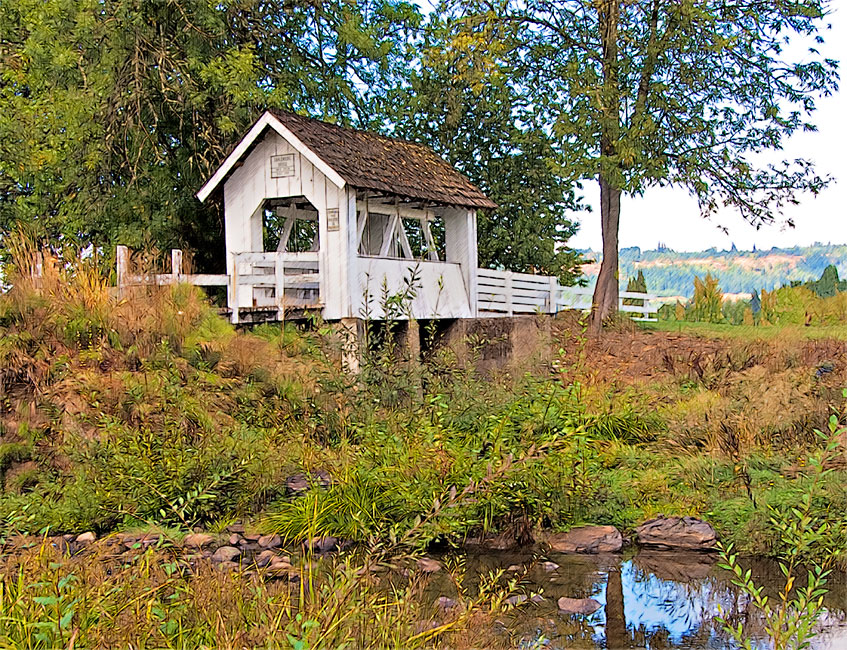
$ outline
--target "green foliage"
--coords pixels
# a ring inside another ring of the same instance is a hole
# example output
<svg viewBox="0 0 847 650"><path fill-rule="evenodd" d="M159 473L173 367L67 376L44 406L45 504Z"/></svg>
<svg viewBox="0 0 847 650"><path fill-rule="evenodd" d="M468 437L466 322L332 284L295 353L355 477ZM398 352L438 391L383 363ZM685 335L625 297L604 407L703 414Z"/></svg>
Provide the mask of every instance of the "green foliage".
<svg viewBox="0 0 847 650"><path fill-rule="evenodd" d="M767 636L775 648L798 649L809 647L809 640L816 635L814 628L822 611L829 567L843 551L845 520L839 522L843 530L831 530L829 522L815 515L813 505L820 480L833 471L824 467L824 461L838 453L837 436L847 431L839 428L837 419L834 415L830 421L830 436L820 434L825 442L824 450L808 460L814 476L805 489L797 490L791 505L781 508L773 508L769 524L778 531L780 568L785 578L785 586L779 593L775 606L762 587L757 585L750 570L744 571L730 545L722 550L723 567L736 575L733 583L741 588L764 617ZM734 626L721 619L726 629L741 647L751 650L753 646L741 622ZM805 585L797 579L804 562L812 562L811 567L806 573Z"/></svg>
<svg viewBox="0 0 847 650"><path fill-rule="evenodd" d="M418 623L431 615L432 604L417 578L384 590L372 574L397 567L379 551L322 562L320 568L304 564L300 590L252 576L246 571L225 572L202 562L188 576L169 550L149 549L123 565L105 558L99 548L75 558L64 557L46 542L10 557L0 580L0 647L24 650L73 647L90 648L230 648L259 647L278 650L334 648L432 648L434 643L455 647L469 636L475 640L468 647L489 647L492 637L478 624L507 610L506 599L518 590L515 580L502 581L499 574L484 576L473 584L458 568L445 567L456 588L455 605L439 626L421 632ZM392 561L409 563L412 558L401 556Z"/></svg>
<svg viewBox="0 0 847 650"><path fill-rule="evenodd" d="M806 49L785 46L822 37L830 4L825 0L792 0L787 2L734 4L730 9L695 0L655 4L649 12L621 0L591 3L580 0L538 0L529 3L507 0L494 6L484 0L448 0L444 4L461 33L448 43L472 57L479 75L504 76L554 136L556 148L562 152L560 172L575 182L598 180L604 253L595 296L598 301L591 326L598 332L601 322L617 309L618 237L622 194L639 195L649 188L670 185L686 187L697 198L704 216L729 207L755 225L769 222L802 191L817 194L830 181L816 173L812 162L804 160L761 163L762 150L780 150L789 135L815 127L810 121L816 98L830 94L838 85L837 63L814 49L800 61L794 52Z"/></svg>
<svg viewBox="0 0 847 650"><path fill-rule="evenodd" d="M696 276L694 280L694 294L686 315L688 319L697 322L708 322L713 323L722 321L723 294L718 284L718 279L710 274L702 280Z"/></svg>
<svg viewBox="0 0 847 650"><path fill-rule="evenodd" d="M709 249L695 252L675 251L662 247L655 250L644 250L638 247L627 247L620 250L620 278L632 277L641 271L651 292L661 296L691 296L693 292L693 278L711 273L718 278L721 287L727 293L753 293L763 289L770 291L785 285L814 285L829 264L842 269L847 268L847 245L815 244L814 245L746 251ZM588 258L599 258L601 253L589 250L581 252Z"/></svg>
<svg viewBox="0 0 847 650"><path fill-rule="evenodd" d="M0 443L0 485L4 484L7 471L16 463L30 460L32 453L30 445L24 443L8 442Z"/></svg>
<svg viewBox="0 0 847 650"><path fill-rule="evenodd" d="M836 265L830 264L824 270L819 280L811 282L807 282L804 286L810 289L819 297L824 298L833 297L839 292L847 290L847 281L840 281Z"/></svg>
<svg viewBox="0 0 847 650"><path fill-rule="evenodd" d="M107 3L69 0L24 0L0 5L0 219L0 232L7 234L15 222L30 224L39 238L55 244L69 237L83 248L89 243L194 248L199 266L220 265L220 222L215 207L202 208L192 195L227 152L232 143L267 106L297 109L340 121L367 124L379 107L379 90L391 75L401 71L406 31L420 22L419 14L412 4L391 0L363 5L346 1L315 3L294 2L284 8L259 1L210 3L200 0L183 0L179 4L125 0Z"/></svg>
<svg viewBox="0 0 847 650"><path fill-rule="evenodd" d="M411 68L408 82L393 93L388 117L398 135L428 144L480 186L498 205L496 209L478 213L479 262L481 266L557 276L567 285L574 284L580 273L580 255L565 246L578 227L569 215L579 207L573 186L561 171L565 159L536 108L526 105L513 78L487 66L475 52L462 47L460 25L445 12L436 11L430 15L417 44L417 64Z"/></svg>
<svg viewBox="0 0 847 650"><path fill-rule="evenodd" d="M828 417L831 396L796 352L747 342L713 354L669 355L655 363L650 384L607 373L607 365L562 356L553 371L523 375L493 372L484 376L456 360L447 349L429 350L423 359L410 359L390 330L363 357L359 376L342 373L337 363L338 341L328 326L300 332L289 323L235 332L187 287L168 287L118 299L79 278L54 276L47 263L40 283L19 282L0 298L2 374L7 393L0 416L3 434L0 459L31 459L36 471L11 474L0 500L0 514L7 529L98 532L150 524L187 530L197 525L219 530L236 518L251 519L297 542L308 536L327 535L397 547L424 547L432 543L459 544L470 536L501 534L519 539L539 528L566 529L581 523L614 524L627 531L658 513L706 516L725 538L761 554L782 550L769 513L796 506L810 479L780 474L795 455L816 449L810 431ZM821 477L808 510L816 525L826 522L832 539L843 544L847 532L843 469ZM83 343L67 336L67 313L79 313L86 300L99 307L109 334L90 337ZM295 498L286 492L287 476L320 469L331 474L332 484ZM412 293L381 297L381 310L398 318Z"/></svg>
<svg viewBox="0 0 847 650"><path fill-rule="evenodd" d="M627 284L626 291L630 292L647 293L647 284L643 272L639 269L636 277L630 277ZM645 300L632 298L626 298L622 301L624 305L630 305L643 306Z"/></svg>

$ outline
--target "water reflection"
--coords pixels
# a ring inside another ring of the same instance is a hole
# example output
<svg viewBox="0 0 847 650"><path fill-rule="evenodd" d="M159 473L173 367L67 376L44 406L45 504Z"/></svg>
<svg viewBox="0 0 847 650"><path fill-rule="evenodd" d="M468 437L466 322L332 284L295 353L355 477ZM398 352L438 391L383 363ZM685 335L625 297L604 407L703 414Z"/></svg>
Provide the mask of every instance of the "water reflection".
<svg viewBox="0 0 847 650"><path fill-rule="evenodd" d="M755 638L752 647L763 650L767 648L762 621L743 595L731 583L729 574L718 568L714 556L696 553L642 552L632 557L555 555L548 557L560 566L557 570L548 573L531 558L511 555L488 555L470 559L470 567L480 571L521 563L531 567L525 583L528 589L543 591L544 602L515 610L503 620L504 634L524 647L571 648L604 648L608 650L649 649L708 650L731 650L736 647L723 631L716 618L721 610L733 623L742 622ZM847 577L842 573L831 576L825 603L827 611L820 624L825 633L813 642L812 648L834 650L847 649ZM603 606L590 617L570 617L559 614L555 601L561 596L597 599ZM782 584L782 577L775 563L759 560L747 563L756 579L773 598Z"/></svg>

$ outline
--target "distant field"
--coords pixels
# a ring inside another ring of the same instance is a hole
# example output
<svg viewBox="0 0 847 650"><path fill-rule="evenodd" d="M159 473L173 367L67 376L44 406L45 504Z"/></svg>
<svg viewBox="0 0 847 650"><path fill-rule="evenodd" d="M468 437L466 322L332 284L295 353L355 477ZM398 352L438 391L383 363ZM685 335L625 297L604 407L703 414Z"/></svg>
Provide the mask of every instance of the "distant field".
<svg viewBox="0 0 847 650"><path fill-rule="evenodd" d="M651 323L640 323L641 328L648 330L672 332L679 332L713 338L732 338L770 340L780 338L792 340L809 340L826 339L847 340L847 324L836 326L811 326L807 327L798 325L772 326L742 326L738 325L692 322L660 321Z"/></svg>

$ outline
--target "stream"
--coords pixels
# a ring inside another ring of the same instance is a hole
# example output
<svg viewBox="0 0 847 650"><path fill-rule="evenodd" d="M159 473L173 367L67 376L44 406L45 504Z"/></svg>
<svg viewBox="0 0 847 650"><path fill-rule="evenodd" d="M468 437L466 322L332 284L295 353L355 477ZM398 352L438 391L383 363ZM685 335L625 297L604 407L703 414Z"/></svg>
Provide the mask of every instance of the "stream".
<svg viewBox="0 0 847 650"><path fill-rule="evenodd" d="M549 554L542 558L512 553L486 553L464 557L464 569L473 581L499 569L507 570L506 576L518 576L526 594L540 593L543 598L525 602L497 619L495 633L517 647L561 649L582 648L629 649L730 650L738 647L724 631L717 617L721 611L733 623L743 622L756 650L770 648L764 632L762 618L748 604L746 596L731 583L731 575L717 566L717 557L713 554L642 550L636 554L602 556ZM816 650L847 650L847 573L833 571L828 579L823 613L816 628L819 632L810 647ZM776 562L748 557L740 563L750 569L755 580L773 600L784 585L784 579ZM556 602L562 596L573 598L593 598L602 606L589 616L572 616L559 613ZM451 596L452 583L446 575L436 575L431 587L433 594Z"/></svg>

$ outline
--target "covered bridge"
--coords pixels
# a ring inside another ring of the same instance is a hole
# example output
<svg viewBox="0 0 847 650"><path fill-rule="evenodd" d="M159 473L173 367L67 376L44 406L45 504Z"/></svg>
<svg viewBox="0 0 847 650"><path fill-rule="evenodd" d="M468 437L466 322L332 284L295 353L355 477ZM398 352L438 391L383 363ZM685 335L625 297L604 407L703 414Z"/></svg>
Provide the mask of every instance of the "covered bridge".
<svg viewBox="0 0 847 650"><path fill-rule="evenodd" d="M413 278L416 284L410 312L414 318L469 318L477 314L477 260L476 211L496 205L467 179L428 148L418 144L346 128L289 113L269 110L255 123L196 196L203 202L215 192L224 192L227 275L233 279L228 303L235 323L249 311L283 308L320 309L325 320L363 317L382 318L382 293L397 294Z"/></svg>

